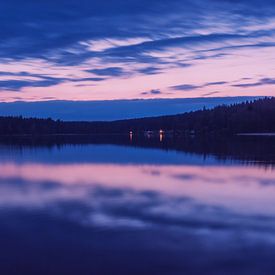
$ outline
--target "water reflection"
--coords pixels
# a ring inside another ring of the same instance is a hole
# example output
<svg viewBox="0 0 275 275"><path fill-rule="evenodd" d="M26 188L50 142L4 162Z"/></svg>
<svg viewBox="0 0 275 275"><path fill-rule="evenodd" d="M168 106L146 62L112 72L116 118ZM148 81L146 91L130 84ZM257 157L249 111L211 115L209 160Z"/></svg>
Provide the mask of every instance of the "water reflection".
<svg viewBox="0 0 275 275"><path fill-rule="evenodd" d="M270 166L247 166L238 161L221 161L215 157L189 154L181 152L106 145L96 145L74 146L67 145L60 148L55 147L50 150L39 147L26 147L16 148L3 146L0 151L0 216L2 223L0 230L0 240L5 250L0 253L0 274L273 274L275 266L273 259L275 251L275 203L275 170Z"/></svg>

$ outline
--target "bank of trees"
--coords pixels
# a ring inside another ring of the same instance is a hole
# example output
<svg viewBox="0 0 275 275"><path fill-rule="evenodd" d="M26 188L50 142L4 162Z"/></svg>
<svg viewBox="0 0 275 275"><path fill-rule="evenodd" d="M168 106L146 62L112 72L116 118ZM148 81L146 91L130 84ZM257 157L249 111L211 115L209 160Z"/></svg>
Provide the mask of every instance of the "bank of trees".
<svg viewBox="0 0 275 275"><path fill-rule="evenodd" d="M57 134L127 134L131 131L142 134L145 130L153 130L157 131L160 129L171 133L180 135L184 134L209 135L215 134L224 135L233 135L238 133L267 132L275 132L275 98L264 98L250 102L246 102L239 104L219 106L210 110L205 109L203 110L177 115L138 119L124 120L112 122L67 122L49 119L26 118L20 117L0 117L0 135L22 135L27 134L34 135Z"/></svg>

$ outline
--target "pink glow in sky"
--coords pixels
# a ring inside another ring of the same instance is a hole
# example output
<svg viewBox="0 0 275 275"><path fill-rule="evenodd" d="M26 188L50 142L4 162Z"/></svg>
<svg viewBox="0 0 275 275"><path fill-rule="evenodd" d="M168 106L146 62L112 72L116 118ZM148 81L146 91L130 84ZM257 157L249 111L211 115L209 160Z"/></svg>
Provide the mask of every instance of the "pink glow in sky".
<svg viewBox="0 0 275 275"><path fill-rule="evenodd" d="M151 75L141 74L131 74L120 77L111 77L101 81L86 80L75 82L68 79L81 79L97 78L98 76L83 71L94 65L91 59L91 66L75 66L71 67L45 66L44 61L19 62L2 65L2 70L13 72L14 76L0 76L0 80L7 81L17 80L28 81L41 81L38 75L42 75L53 78L66 79L63 83L58 84L48 87L24 87L20 91L2 90L0 97L0 101L15 101L19 99L29 101L46 100L51 99L84 100L122 99L145 98L186 98L219 96L223 97L234 96L270 96L275 95L275 86L272 82L268 83L256 84L263 79L272 79L274 70L275 54L272 58L274 48L268 48L259 52L256 49L232 51L232 55L224 56L210 60L200 60L195 62L192 66L181 68L174 66L161 68L159 73ZM19 76L15 74L28 71L35 76ZM127 64L112 64L112 66L121 66L121 68L127 68ZM137 68L130 67L129 70L139 70L142 66L137 66ZM154 94L151 90L160 91ZM179 89L172 88L178 85ZM182 84L184 89L179 88ZM177 50L179 54L181 50Z"/></svg>
<svg viewBox="0 0 275 275"><path fill-rule="evenodd" d="M0 46L0 101L7 102L21 100L27 101L60 100L102 100L125 99L218 97L253 96L273 96L275 92L275 16L273 3L267 1L263 6L256 0L251 2L244 0L232 5L227 1L201 0L181 2L176 0L168 5L164 1L152 1L141 9L134 0L126 4L118 2L114 5L110 1L108 11L96 0L94 4L84 3L70 7L59 3L54 11L50 0L43 8L48 15L40 19L34 15L39 6L34 3L27 9L22 5L22 10L19 15L7 5L3 10L9 15L0 21L5 26L3 30L4 43ZM17 19L16 24L12 21L15 16ZM261 12L257 13L258 8Z"/></svg>

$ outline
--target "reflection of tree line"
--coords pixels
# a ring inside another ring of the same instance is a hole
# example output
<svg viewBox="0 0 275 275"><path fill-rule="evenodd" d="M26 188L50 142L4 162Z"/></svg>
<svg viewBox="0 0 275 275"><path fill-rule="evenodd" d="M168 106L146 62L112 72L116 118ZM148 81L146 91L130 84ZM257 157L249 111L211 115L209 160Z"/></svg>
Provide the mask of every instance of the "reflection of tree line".
<svg viewBox="0 0 275 275"><path fill-rule="evenodd" d="M215 155L221 159L238 159L249 162L270 163L275 162L275 137L237 137L236 133L275 132L275 98L266 98L251 102L227 106L220 106L210 110L203 110L180 115L109 122L65 122L48 119L25 119L21 117L0 117L0 142L5 143L33 146L51 146L67 144L115 144L178 150L186 152L208 155Z"/></svg>
<svg viewBox="0 0 275 275"><path fill-rule="evenodd" d="M238 160L246 164L275 166L275 137L224 137L210 138L203 136L205 137L183 137L165 138L161 141L157 138L150 139L140 138L133 139L132 143L133 145L147 148L160 148L164 150L172 150L181 151L185 153L204 155L206 157L211 155L222 161L226 161L230 160L234 161Z"/></svg>
<svg viewBox="0 0 275 275"><path fill-rule="evenodd" d="M271 132L275 132L275 98L267 98L228 106L220 106L210 110L203 110L179 115L127 120L111 122L71 122L55 121L51 119L37 119L33 118L25 119L21 117L0 117L0 131L1 135L40 135L63 134L129 134L131 130L133 135L144 135L147 131L159 132L161 129L166 135L173 136L200 136L204 135L213 136L226 136L241 133L253 133L258 132L262 133Z"/></svg>
<svg viewBox="0 0 275 275"><path fill-rule="evenodd" d="M48 147L49 149L53 147L61 147L65 145L109 144L144 148L155 148L163 150L174 150L179 152L202 155L206 157L213 156L222 161L234 161L238 160L246 164L266 166L275 166L275 137L241 137L237 136L233 137L222 137L210 138L205 136L197 137L170 137L164 136L160 139L158 136L149 138L143 136L115 135L53 135L51 136L15 136L7 138L5 137L0 138L0 143L13 146L11 147Z"/></svg>

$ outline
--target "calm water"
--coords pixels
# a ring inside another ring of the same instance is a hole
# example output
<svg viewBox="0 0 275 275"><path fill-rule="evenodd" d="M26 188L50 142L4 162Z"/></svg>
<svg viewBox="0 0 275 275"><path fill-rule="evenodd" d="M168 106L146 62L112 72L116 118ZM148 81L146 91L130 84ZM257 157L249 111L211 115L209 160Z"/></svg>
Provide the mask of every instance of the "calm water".
<svg viewBox="0 0 275 275"><path fill-rule="evenodd" d="M131 146L98 144L51 146L17 146L9 144L0 146L0 242L1 246L0 259L0 274L93 274L97 275L170 274L275 274L275 171L271 162L265 163L262 156L260 161L247 157L242 161L243 157L219 157L215 154L169 150L169 148L146 148Z"/></svg>

